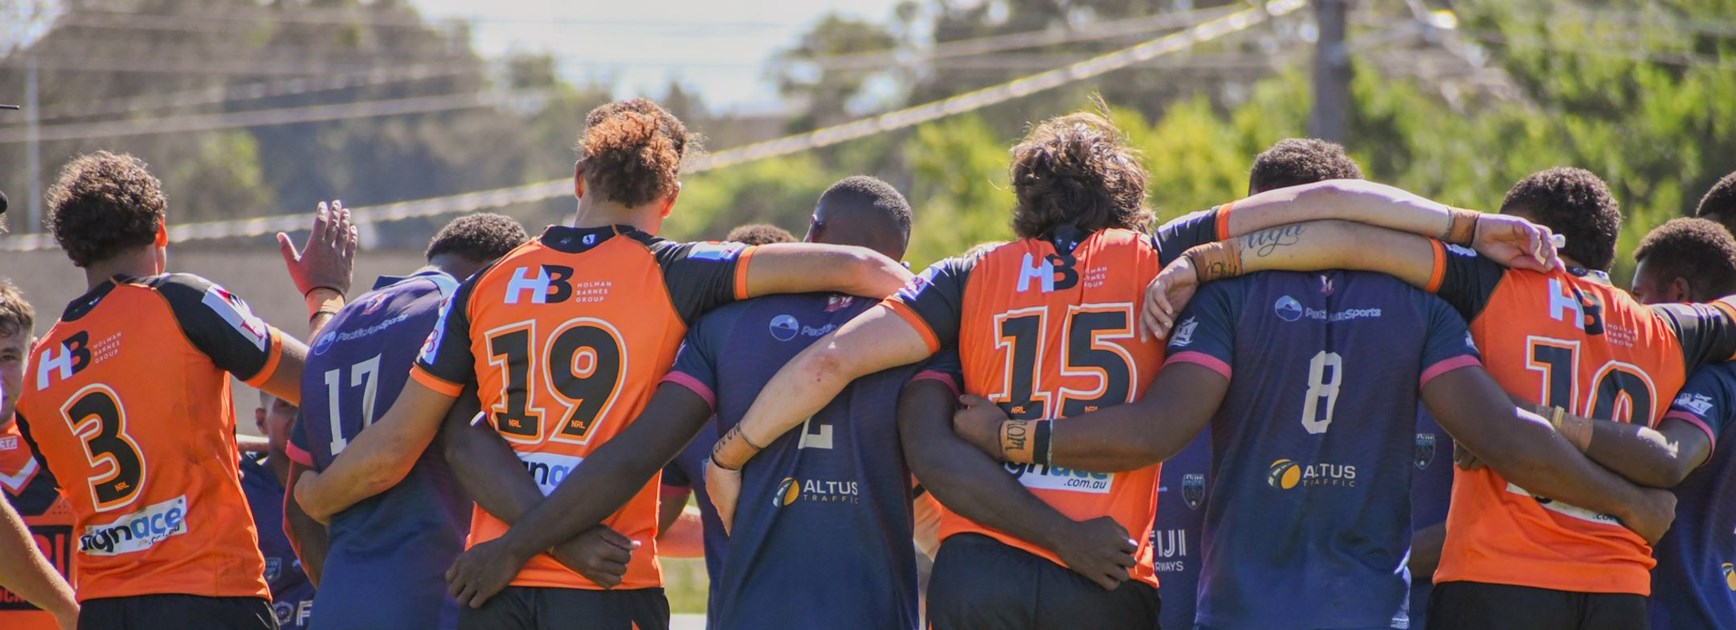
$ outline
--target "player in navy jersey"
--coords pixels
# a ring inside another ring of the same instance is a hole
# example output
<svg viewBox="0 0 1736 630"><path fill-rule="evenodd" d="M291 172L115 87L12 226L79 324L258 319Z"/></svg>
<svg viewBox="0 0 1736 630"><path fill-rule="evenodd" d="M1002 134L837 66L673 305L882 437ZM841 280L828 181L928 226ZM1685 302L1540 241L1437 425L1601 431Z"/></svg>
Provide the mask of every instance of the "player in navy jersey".
<svg viewBox="0 0 1736 630"><path fill-rule="evenodd" d="M426 251L429 265L406 277L379 277L371 291L343 309L315 336L303 382L303 415L294 427L290 454L298 468L321 470L390 406L406 382L412 362L436 319L441 304L457 286L459 278L465 278L529 238L515 220L497 214L475 214L453 220L436 235ZM462 549L471 507L439 450L430 450L418 461L402 483L331 517L322 562L311 562L320 581L311 627L324 629L449 628L455 625L457 605L445 588L443 572ZM301 540L304 556L313 535Z"/></svg>
<svg viewBox="0 0 1736 630"><path fill-rule="evenodd" d="M1433 573L1438 564L1445 535L1445 522L1450 501L1453 472L1454 440L1428 413L1425 407L1419 406L1417 412L1411 489L1410 493L1412 545L1408 566L1411 577L1410 608L1412 630L1421 630L1425 627L1427 606L1433 585Z"/></svg>
<svg viewBox="0 0 1736 630"><path fill-rule="evenodd" d="M1498 452L1499 467L1564 497L1600 502L1606 509L1626 511L1643 491L1593 464L1536 417L1515 407L1481 368L1464 323L1445 303L1387 276L1353 272L1270 273L1207 286L1194 298L1168 342L1169 359L1140 402L1054 422L1005 421L997 408L976 398L958 419L960 432L984 450L1012 461L1087 470L1126 470L1162 459L1178 451L1209 418L1213 425L1214 490L1207 504L1205 553L1197 625L1203 628L1407 628L1408 622L1405 562L1409 547L1409 491L1417 391L1445 424L1479 451Z"/></svg>
<svg viewBox="0 0 1736 630"><path fill-rule="evenodd" d="M272 606L280 628L306 629L311 618L315 589L287 535L283 509L286 495L285 483L291 466L287 456L288 436L297 414L295 405L260 391L260 407L255 410L256 426L265 437L266 447L262 454L243 450L239 463L241 486L247 498L259 539L259 548L265 562L265 578L271 593Z"/></svg>
<svg viewBox="0 0 1736 630"><path fill-rule="evenodd" d="M811 421L808 432L769 446L777 460L749 470L753 498L740 513L722 554L706 553L714 564L709 623L722 628L814 627L915 628L918 620L909 474L902 461L894 413L901 389L920 374L913 368L865 379ZM504 537L468 551L455 570L454 588L487 581L482 569L509 574L525 561L512 548L537 549L594 525L621 505L715 415L719 430L732 425L751 403L760 386L801 349L874 304L876 300L826 293L761 297L725 306L706 315L690 330L674 366L637 421L571 471L552 496L516 523ZM908 242L911 219L907 203L890 185L870 177L850 177L833 186L819 200L805 241L857 245L900 259Z"/></svg>

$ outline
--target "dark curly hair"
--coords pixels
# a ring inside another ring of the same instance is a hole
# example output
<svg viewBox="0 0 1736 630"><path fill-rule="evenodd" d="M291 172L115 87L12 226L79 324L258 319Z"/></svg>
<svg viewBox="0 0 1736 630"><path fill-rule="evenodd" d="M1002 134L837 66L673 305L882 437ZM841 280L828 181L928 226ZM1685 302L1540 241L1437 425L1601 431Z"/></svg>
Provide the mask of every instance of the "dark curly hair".
<svg viewBox="0 0 1736 630"><path fill-rule="evenodd" d="M82 267L111 258L127 250L152 244L158 230L164 226L166 201L159 180L148 172L145 163L130 155L100 151L76 157L61 170L58 181L45 194L50 207L47 225L59 244L76 266Z"/></svg>
<svg viewBox="0 0 1736 630"><path fill-rule="evenodd" d="M1722 225L1710 220L1699 218L1677 218L1669 221L1645 235L1635 252L1636 261L1644 263L1648 272L1666 280L1681 278L1688 282L1692 301L1708 301L1736 293L1736 241Z"/></svg>
<svg viewBox="0 0 1736 630"><path fill-rule="evenodd" d="M1136 151L1127 145L1124 136L1103 116L1081 112L1046 120L1033 128L1011 151L1010 179L1017 200L1011 227L1020 238L1042 238L1061 225L1070 224L1088 233L1112 227L1143 230L1152 218L1144 203L1147 174Z"/></svg>
<svg viewBox="0 0 1736 630"><path fill-rule="evenodd" d="M13 336L22 332L27 339L33 334L35 311L25 298L19 288L9 280L0 280L0 335Z"/></svg>
<svg viewBox="0 0 1736 630"><path fill-rule="evenodd" d="M698 136L689 134L682 122L654 102L643 97L601 105L590 111L586 118L586 128L580 135L576 148L588 187L606 200L633 207L666 197L676 191L682 163L689 151L698 151Z"/></svg>
<svg viewBox="0 0 1736 630"><path fill-rule="evenodd" d="M769 224L744 224L731 229L723 240L743 243L749 245L760 245L795 242L797 240L792 233L777 226Z"/></svg>
<svg viewBox="0 0 1736 630"><path fill-rule="evenodd" d="M1720 223L1726 228L1736 234L1736 171L1724 176L1709 189L1699 202L1695 213L1698 217L1712 220Z"/></svg>
<svg viewBox="0 0 1736 630"><path fill-rule="evenodd" d="M1613 262L1622 219L1617 203L1605 182L1587 170L1569 167L1556 167L1530 175L1516 183L1507 193L1501 205L1501 214L1520 214L1565 236L1567 243L1561 254L1591 269L1608 272Z"/></svg>
<svg viewBox="0 0 1736 630"><path fill-rule="evenodd" d="M425 252L426 259L431 259L442 254L454 254L472 263L485 263L499 258L529 240L529 236L519 222L509 217L494 213L476 213L459 217L446 224L432 239Z"/></svg>
<svg viewBox="0 0 1736 630"><path fill-rule="evenodd" d="M1356 162L1348 156L1340 144L1313 138L1288 138L1278 142L1270 148L1256 156L1249 174L1249 195L1276 189L1334 179L1363 179L1363 174Z"/></svg>

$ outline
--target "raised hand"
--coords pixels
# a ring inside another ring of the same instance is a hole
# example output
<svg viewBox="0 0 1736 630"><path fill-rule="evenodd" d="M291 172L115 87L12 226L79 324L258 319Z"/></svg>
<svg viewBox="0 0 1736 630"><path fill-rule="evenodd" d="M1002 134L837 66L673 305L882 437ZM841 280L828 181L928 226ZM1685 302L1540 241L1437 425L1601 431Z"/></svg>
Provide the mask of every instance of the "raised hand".
<svg viewBox="0 0 1736 630"><path fill-rule="evenodd" d="M1473 247L1479 254L1511 268L1539 271L1548 271L1561 264L1556 249L1563 244L1548 227L1535 224L1515 216L1494 214L1483 214L1477 217L1476 230L1473 239Z"/></svg>
<svg viewBox="0 0 1736 630"><path fill-rule="evenodd" d="M318 205L308 239L299 252L288 234L279 232L277 238L286 268L297 289L305 296L316 289L327 288L346 295L352 285L354 258L359 238L356 226L352 223L349 211L342 206L341 201L334 201L329 205L324 201Z"/></svg>

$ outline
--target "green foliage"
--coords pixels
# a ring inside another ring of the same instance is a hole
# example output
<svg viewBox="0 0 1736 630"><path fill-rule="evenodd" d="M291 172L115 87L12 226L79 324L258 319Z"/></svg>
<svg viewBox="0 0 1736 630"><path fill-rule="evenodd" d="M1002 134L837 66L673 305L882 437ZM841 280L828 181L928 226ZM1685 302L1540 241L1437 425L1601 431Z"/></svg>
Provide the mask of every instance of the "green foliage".
<svg viewBox="0 0 1736 630"><path fill-rule="evenodd" d="M1008 184L1008 152L1012 139L996 134L981 116L967 115L921 126L904 149L913 173L913 183L906 189L915 215L911 246L906 259L919 269L943 258L959 254L982 242L1012 239L1010 221L1014 198Z"/></svg>
<svg viewBox="0 0 1736 630"><path fill-rule="evenodd" d="M686 177L675 210L665 224L665 233L672 238L713 240L722 238L733 227L747 223L771 223L799 235L804 233L818 197L838 178L821 166L817 158L809 153L794 156L764 160Z"/></svg>

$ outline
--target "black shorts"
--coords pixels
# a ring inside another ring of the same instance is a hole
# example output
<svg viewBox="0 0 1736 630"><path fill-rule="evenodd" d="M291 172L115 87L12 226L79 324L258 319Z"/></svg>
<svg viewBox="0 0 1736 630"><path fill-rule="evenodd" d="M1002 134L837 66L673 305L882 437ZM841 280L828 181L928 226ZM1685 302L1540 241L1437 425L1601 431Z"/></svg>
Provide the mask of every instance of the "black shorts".
<svg viewBox="0 0 1736 630"><path fill-rule="evenodd" d="M211 597L177 594L162 594L85 600L81 605L77 626L79 630L178 630L192 628L219 630L278 630L277 620L269 601L259 597Z"/></svg>
<svg viewBox="0 0 1736 630"><path fill-rule="evenodd" d="M1647 598L1636 594L1571 592L1519 586L1470 582L1449 582L1435 585L1430 599L1427 627L1433 630L1646 630L1648 626Z"/></svg>
<svg viewBox="0 0 1736 630"><path fill-rule="evenodd" d="M549 630L581 627L599 630L669 630L670 610L663 588L606 591L562 588L522 587L508 587L477 609L461 607L457 626L459 630Z"/></svg>
<svg viewBox="0 0 1736 630"><path fill-rule="evenodd" d="M1159 628L1160 601L1156 589L1148 584L1130 580L1109 592L1061 565L978 534L957 534L946 539L938 550L928 588L928 619L935 630L1027 630L1088 628L1104 630L1148 630Z"/></svg>

